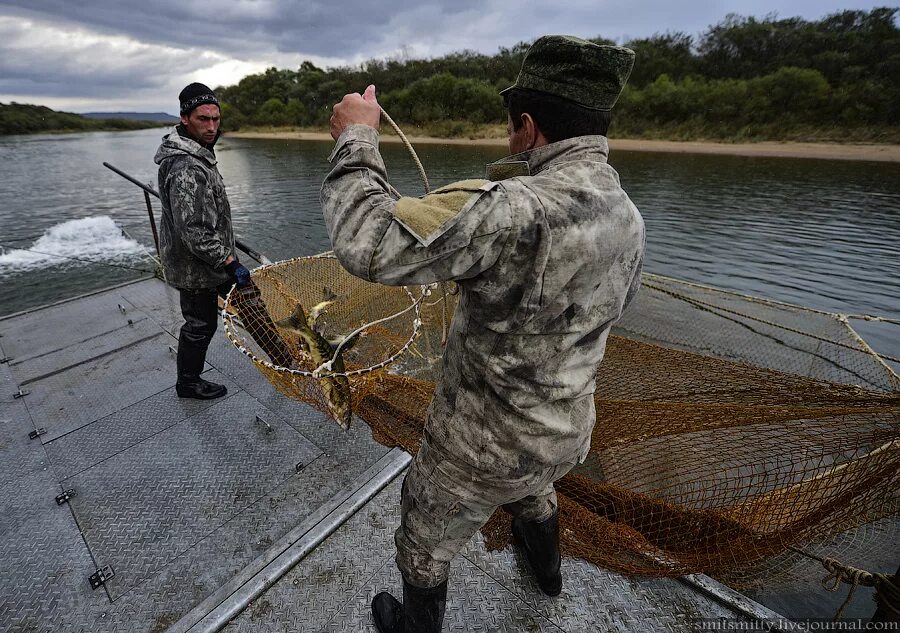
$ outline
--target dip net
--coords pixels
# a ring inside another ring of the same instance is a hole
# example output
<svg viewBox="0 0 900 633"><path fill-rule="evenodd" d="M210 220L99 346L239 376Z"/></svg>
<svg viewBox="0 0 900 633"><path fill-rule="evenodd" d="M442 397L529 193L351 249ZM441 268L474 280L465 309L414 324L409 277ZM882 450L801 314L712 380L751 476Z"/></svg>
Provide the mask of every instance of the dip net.
<svg viewBox="0 0 900 633"><path fill-rule="evenodd" d="M564 553L621 573L666 577L703 572L740 588L810 575L809 560L797 554L797 549L852 561L862 553L894 566L900 534L900 380L891 367L858 336L845 317L645 274L642 290L612 333L596 381L597 419L588 460L557 483L561 514L561 542ZM315 325L327 337L363 329L363 336L342 355L354 413L371 427L377 442L417 452L427 409L440 373L443 336L456 302L451 288L436 287L427 295L418 288L388 288L351 277L332 256L295 259L254 270L255 291L231 294L227 302L226 333L280 392L332 414L321 372L296 336L279 325L299 303L306 307L331 300ZM482 530L491 549L508 545L510 518L500 510ZM272 362L287 350L290 363Z"/></svg>

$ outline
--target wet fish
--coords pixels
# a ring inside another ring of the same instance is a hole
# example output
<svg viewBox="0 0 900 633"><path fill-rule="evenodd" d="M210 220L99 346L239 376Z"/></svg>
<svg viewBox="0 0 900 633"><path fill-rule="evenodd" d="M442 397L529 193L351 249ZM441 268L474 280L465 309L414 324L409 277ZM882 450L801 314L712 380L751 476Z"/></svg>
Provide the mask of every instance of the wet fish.
<svg viewBox="0 0 900 633"><path fill-rule="evenodd" d="M310 357L315 365L319 367L333 358L330 372L341 373L346 372L342 354L356 343L358 335L345 342L339 354L334 358L336 349L344 342L344 338L328 340L315 328L318 319L332 301L324 301L311 308L307 315L299 302L290 316L275 323L281 328L298 336L300 346ZM352 414L350 384L346 376L325 373L319 380L328 407L333 417L344 430L349 430Z"/></svg>
<svg viewBox="0 0 900 633"><path fill-rule="evenodd" d="M283 340L274 325L258 288L254 283L244 288L235 288L232 302L229 306L230 312L239 318L244 329L269 357L274 364L283 367L291 367L293 363L293 358L288 347Z"/></svg>

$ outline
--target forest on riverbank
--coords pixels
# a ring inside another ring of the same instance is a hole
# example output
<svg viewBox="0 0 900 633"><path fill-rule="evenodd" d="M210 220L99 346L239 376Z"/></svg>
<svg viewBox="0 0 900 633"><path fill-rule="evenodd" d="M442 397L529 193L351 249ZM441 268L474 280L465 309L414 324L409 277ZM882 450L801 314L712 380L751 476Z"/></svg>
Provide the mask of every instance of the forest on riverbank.
<svg viewBox="0 0 900 633"><path fill-rule="evenodd" d="M613 136L651 139L748 141L759 140L793 140L900 143L900 30L897 25L898 9L885 7L868 11L846 10L811 21L798 18L728 16L699 36L670 32L621 43L635 50L637 59L629 83L614 111ZM410 133L461 138L503 134L506 115L498 91L513 83L530 42L523 42L492 55L463 51L431 59L370 60L356 67L319 68L307 61L295 70L273 68L244 78L236 85L218 88L226 130L273 128L318 129L326 128L332 105L348 92L359 92L372 82L378 87L379 103L402 125L413 126ZM598 36L593 41L604 44L615 43Z"/></svg>
<svg viewBox="0 0 900 633"><path fill-rule="evenodd" d="M159 127L162 123L149 121L130 120L119 118L89 118L76 114L56 111L44 106L14 103L7 104L0 103L0 135L90 131L109 131L142 129L150 127Z"/></svg>

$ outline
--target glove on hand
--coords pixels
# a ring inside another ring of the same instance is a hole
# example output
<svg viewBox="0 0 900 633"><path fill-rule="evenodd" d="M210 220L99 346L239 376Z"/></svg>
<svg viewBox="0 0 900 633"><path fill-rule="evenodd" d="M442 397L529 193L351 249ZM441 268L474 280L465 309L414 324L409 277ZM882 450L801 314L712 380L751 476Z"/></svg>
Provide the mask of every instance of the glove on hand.
<svg viewBox="0 0 900 633"><path fill-rule="evenodd" d="M250 271L237 260L234 260L225 266L225 270L232 278L239 288L244 288L252 285L251 276Z"/></svg>

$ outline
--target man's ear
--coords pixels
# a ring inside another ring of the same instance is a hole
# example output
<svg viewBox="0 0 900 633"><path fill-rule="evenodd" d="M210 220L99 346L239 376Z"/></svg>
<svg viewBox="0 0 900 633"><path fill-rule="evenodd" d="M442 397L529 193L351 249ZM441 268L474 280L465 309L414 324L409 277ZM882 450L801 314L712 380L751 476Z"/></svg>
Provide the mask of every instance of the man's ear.
<svg viewBox="0 0 900 633"><path fill-rule="evenodd" d="M525 130L525 149L528 150L533 149L538 139L539 132L536 124L533 118L529 113L526 112L521 114L521 120Z"/></svg>
<svg viewBox="0 0 900 633"><path fill-rule="evenodd" d="M186 126L190 123L189 122L188 115L181 114L180 117L181 123Z"/></svg>

